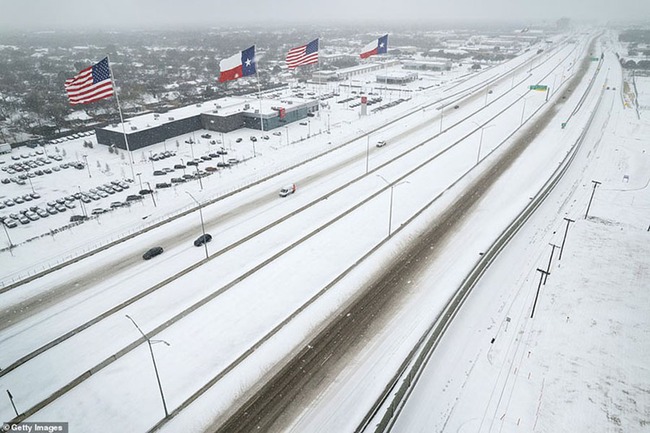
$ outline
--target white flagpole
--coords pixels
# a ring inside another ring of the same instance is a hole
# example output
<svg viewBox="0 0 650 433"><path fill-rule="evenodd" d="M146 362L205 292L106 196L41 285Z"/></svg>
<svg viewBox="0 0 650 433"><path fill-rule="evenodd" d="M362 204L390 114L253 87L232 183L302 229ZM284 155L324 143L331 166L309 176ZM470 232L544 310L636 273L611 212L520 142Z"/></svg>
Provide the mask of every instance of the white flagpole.
<svg viewBox="0 0 650 433"><path fill-rule="evenodd" d="M117 87L110 60L109 56L107 55L108 62L109 66L109 70L111 78L113 85L114 93L117 104L125 142L126 149L129 157L130 166L132 174L132 180L135 180L135 175L133 165L133 160L129 145L123 117L118 95Z"/></svg>
<svg viewBox="0 0 650 433"><path fill-rule="evenodd" d="M317 114L320 119L321 101L322 96L321 93L321 39L319 36L318 41L318 84L319 88L318 97L318 107Z"/></svg>
<svg viewBox="0 0 650 433"><path fill-rule="evenodd" d="M254 48L255 56L255 61L256 75L258 87L258 95L260 108L259 112L260 118L260 123L261 131L264 132L263 120L262 113L262 101L261 88L261 84L259 76L259 72L257 60L257 54L256 47Z"/></svg>

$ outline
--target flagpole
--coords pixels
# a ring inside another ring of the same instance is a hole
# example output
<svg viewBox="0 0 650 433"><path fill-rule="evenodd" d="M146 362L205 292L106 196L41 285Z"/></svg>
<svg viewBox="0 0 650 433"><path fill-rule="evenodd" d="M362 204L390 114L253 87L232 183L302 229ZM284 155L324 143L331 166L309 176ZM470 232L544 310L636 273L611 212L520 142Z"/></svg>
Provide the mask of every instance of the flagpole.
<svg viewBox="0 0 650 433"><path fill-rule="evenodd" d="M317 46L318 52L318 83L319 87L318 100L318 107L317 114L320 119L321 101L322 96L321 93L321 55L320 57L321 49L321 39L319 36L318 41L318 48Z"/></svg>
<svg viewBox="0 0 650 433"><path fill-rule="evenodd" d="M110 60L110 57L107 55L108 62L110 74L113 85L115 98L116 100L124 137L126 149L129 157L130 166L132 174L132 180L135 180L135 175L133 165L133 160L129 145L122 112L119 100L117 87Z"/></svg>
<svg viewBox="0 0 650 433"><path fill-rule="evenodd" d="M261 131L264 132L263 120L262 113L262 101L261 88L261 84L259 76L259 70L257 60L257 54L256 47L254 48L255 56L255 63L256 75L258 87L258 96L260 108L259 112L260 116L260 123Z"/></svg>

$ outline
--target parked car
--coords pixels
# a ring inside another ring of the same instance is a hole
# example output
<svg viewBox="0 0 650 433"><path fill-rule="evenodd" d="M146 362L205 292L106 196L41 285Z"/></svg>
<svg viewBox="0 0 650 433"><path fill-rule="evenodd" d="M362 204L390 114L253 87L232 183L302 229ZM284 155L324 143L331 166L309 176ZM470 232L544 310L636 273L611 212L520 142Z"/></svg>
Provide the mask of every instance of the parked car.
<svg viewBox="0 0 650 433"><path fill-rule="evenodd" d="M203 245L204 244L209 242L212 240L212 236L208 233L205 234L200 236L194 241L194 246L198 247Z"/></svg>
<svg viewBox="0 0 650 433"><path fill-rule="evenodd" d="M387 144L385 140L382 140L377 142L376 147L380 148L381 147L385 146Z"/></svg>
<svg viewBox="0 0 650 433"><path fill-rule="evenodd" d="M164 182L160 182L162 183L156 183L156 188L159 189L164 188L168 188L172 186L170 183Z"/></svg>
<svg viewBox="0 0 650 433"><path fill-rule="evenodd" d="M159 246L150 249L145 252L142 256L144 260L148 260L163 253L163 248Z"/></svg>
<svg viewBox="0 0 650 433"><path fill-rule="evenodd" d="M153 173L154 176L161 176L166 174L165 171L159 170L155 170Z"/></svg>
<svg viewBox="0 0 650 433"><path fill-rule="evenodd" d="M236 141L236 143L240 143L242 140L242 138L238 138L234 141Z"/></svg>
<svg viewBox="0 0 650 433"><path fill-rule="evenodd" d="M125 199L128 201L135 201L142 200L143 198L143 196L139 195L130 195Z"/></svg>
<svg viewBox="0 0 650 433"><path fill-rule="evenodd" d="M17 224L16 220L12 219L8 218L10 219L5 219L3 222L7 228L13 228L17 227L18 224Z"/></svg>
<svg viewBox="0 0 650 433"><path fill-rule="evenodd" d="M69 222L75 222L84 221L88 219L88 217L81 215L74 215L70 216Z"/></svg>

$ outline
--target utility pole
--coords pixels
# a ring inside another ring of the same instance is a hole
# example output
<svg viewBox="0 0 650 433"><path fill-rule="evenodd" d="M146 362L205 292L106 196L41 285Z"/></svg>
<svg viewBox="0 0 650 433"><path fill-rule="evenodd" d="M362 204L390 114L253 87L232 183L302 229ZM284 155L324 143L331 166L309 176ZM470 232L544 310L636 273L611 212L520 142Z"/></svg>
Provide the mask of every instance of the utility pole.
<svg viewBox="0 0 650 433"><path fill-rule="evenodd" d="M590 208L595 192L596 188L601 184L601 182L593 180L592 179L593 187L592 192L590 198L586 212L584 218L587 219Z"/></svg>
<svg viewBox="0 0 650 433"><path fill-rule="evenodd" d="M540 278L535 298L530 317L531 319L533 318L539 294L540 289L543 281L546 275L548 275L548 272L544 270L537 268L537 271L541 272L540 273Z"/></svg>
<svg viewBox="0 0 650 433"><path fill-rule="evenodd" d="M567 223L564 234L562 243L560 249L558 260L561 260L565 243L567 236L570 223L574 223L576 221L565 217L564 219Z"/></svg>
<svg viewBox="0 0 650 433"><path fill-rule="evenodd" d="M559 247L558 246L554 244L551 243L550 245L552 246L552 251L550 256L549 261L543 283L544 285L546 284L547 276L550 275L550 270L554 253L555 249Z"/></svg>

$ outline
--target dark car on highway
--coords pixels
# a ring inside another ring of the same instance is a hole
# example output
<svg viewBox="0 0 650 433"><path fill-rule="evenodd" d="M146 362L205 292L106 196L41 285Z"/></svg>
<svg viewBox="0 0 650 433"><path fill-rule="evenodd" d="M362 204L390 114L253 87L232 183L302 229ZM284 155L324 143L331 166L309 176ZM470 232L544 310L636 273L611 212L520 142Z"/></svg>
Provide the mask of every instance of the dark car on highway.
<svg viewBox="0 0 650 433"><path fill-rule="evenodd" d="M148 260L154 257L163 253L163 248L159 246L158 247L154 247L150 249L143 254L143 258L144 260Z"/></svg>
<svg viewBox="0 0 650 433"><path fill-rule="evenodd" d="M198 247L203 245L204 244L209 242L212 240L212 236L208 233L205 234L200 236L194 241L194 246Z"/></svg>

